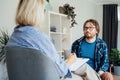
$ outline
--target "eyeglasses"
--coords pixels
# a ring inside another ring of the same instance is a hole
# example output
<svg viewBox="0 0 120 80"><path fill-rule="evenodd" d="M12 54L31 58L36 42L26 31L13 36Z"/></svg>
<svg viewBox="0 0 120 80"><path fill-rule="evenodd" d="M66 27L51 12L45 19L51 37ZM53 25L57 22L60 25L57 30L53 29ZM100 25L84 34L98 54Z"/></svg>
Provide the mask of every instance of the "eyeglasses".
<svg viewBox="0 0 120 80"><path fill-rule="evenodd" d="M89 29L91 31L96 27L84 27L84 31L87 31Z"/></svg>

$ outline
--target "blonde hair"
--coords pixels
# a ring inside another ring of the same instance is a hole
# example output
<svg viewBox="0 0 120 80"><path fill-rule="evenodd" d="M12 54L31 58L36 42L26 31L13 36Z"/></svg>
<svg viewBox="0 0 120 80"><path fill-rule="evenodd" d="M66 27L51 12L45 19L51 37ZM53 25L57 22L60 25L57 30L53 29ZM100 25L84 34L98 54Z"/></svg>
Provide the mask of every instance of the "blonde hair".
<svg viewBox="0 0 120 80"><path fill-rule="evenodd" d="M20 0L18 6L18 8L16 14L16 21L15 19L16 23L17 24L21 26L29 25L34 26L40 26L40 25L44 18L44 7L43 3L44 5L44 0Z"/></svg>

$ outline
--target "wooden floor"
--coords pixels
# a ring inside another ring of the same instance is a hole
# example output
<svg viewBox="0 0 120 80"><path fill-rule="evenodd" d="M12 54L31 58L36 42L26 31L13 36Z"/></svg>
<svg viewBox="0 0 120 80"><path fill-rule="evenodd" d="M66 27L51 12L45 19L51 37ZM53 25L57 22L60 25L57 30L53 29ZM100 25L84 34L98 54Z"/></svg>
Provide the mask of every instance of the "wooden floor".
<svg viewBox="0 0 120 80"><path fill-rule="evenodd" d="M120 80L120 76L112 75L114 76L114 80Z"/></svg>

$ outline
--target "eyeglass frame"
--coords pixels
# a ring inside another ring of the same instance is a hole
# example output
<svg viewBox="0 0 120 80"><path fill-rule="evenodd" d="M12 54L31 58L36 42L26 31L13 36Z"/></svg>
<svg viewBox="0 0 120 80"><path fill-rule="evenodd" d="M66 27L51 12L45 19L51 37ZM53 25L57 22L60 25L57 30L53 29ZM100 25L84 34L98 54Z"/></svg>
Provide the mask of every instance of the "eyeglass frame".
<svg viewBox="0 0 120 80"><path fill-rule="evenodd" d="M90 30L91 31L96 27L84 27L83 31L84 30L85 31Z"/></svg>

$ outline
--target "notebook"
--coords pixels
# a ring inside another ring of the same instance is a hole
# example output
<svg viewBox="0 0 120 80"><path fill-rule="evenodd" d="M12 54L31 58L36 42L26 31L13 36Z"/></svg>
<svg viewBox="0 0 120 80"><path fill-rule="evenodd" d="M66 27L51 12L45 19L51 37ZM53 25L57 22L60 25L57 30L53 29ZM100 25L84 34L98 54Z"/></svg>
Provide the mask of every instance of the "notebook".
<svg viewBox="0 0 120 80"><path fill-rule="evenodd" d="M71 71L75 71L85 63L90 59L86 58L76 58L78 59L74 62L76 63L73 63L72 66L71 64L69 68L70 70Z"/></svg>

